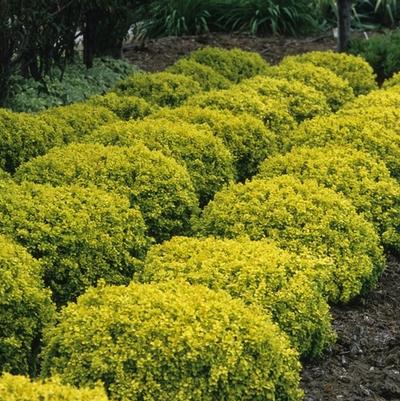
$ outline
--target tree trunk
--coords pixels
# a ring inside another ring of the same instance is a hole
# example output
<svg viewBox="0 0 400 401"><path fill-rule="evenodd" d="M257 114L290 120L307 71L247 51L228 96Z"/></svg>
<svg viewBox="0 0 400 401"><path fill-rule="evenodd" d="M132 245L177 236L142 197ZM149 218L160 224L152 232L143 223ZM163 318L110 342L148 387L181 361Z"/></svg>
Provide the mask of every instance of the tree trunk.
<svg viewBox="0 0 400 401"><path fill-rule="evenodd" d="M83 43L84 47L83 54L83 59L84 63L88 69L93 67L93 60L95 56L97 44L97 28L98 20L97 15L95 11L88 11L85 15L85 21L83 33Z"/></svg>
<svg viewBox="0 0 400 401"><path fill-rule="evenodd" d="M351 5L352 1L350 0L337 0L338 16L338 52L345 52L348 48L349 43L350 39L351 19L351 15L352 9Z"/></svg>

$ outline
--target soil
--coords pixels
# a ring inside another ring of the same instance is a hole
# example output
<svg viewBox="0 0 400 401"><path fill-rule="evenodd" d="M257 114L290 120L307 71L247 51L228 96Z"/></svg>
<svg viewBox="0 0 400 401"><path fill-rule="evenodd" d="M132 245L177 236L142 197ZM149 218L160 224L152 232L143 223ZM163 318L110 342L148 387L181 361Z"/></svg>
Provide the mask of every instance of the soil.
<svg viewBox="0 0 400 401"><path fill-rule="evenodd" d="M305 401L400 401L400 258L389 255L387 268L384 273L377 288L367 296L348 305L332 308L333 324L338 336L337 342L321 359L303 362L302 385L305 392ZM227 48L238 47L247 50L256 51L263 55L268 62L277 63L286 55L302 53L307 51L335 49L336 44L331 34L312 38L285 38L279 37L259 38L243 35L212 34L198 37L163 38L149 41L143 46L137 43L127 44L124 49L125 57L144 71L161 71L181 57L196 49L206 46L217 46Z"/></svg>

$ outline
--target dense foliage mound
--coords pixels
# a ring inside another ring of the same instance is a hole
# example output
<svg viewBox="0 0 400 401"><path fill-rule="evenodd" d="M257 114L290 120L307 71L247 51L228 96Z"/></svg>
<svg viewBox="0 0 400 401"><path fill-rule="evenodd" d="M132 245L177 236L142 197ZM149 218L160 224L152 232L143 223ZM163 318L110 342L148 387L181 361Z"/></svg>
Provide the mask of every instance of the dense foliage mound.
<svg viewBox="0 0 400 401"><path fill-rule="evenodd" d="M397 181L391 177L389 171L383 162L373 158L370 154L362 152L350 147L336 146L329 146L320 148L294 148L291 152L284 155L278 155L267 160L261 165L258 178L264 179L289 174L295 176L303 181L314 178L318 183L342 193L352 201L356 208L365 218L373 223L379 234L383 235L383 242L387 245L399 247L400 241L398 230L400 226L400 187Z"/></svg>
<svg viewBox="0 0 400 401"><path fill-rule="evenodd" d="M61 385L58 380L53 379L45 382L35 382L24 376L13 376L9 374L4 374L0 378L0 400L3 401L107 401L108 399L103 389L99 388L93 389L88 389L84 388L80 389L75 388L69 385Z"/></svg>
<svg viewBox="0 0 400 401"><path fill-rule="evenodd" d="M62 311L59 325L47 332L46 347L43 353L43 374L59 374L64 381L74 385L93 384L100 380L104 383L112 399L118 401L126 400L133 401L147 399L186 401L189 396L192 401L223 399L241 400L272 399L279 401L296 401L301 399L301 393L298 388L300 365L297 360L297 354L290 347L287 339L273 323L257 309L248 309L240 300L234 300L224 292L214 292L202 286L192 286L181 282L155 285L132 284L127 287L110 287L91 289L78 299L77 304L71 304Z"/></svg>
<svg viewBox="0 0 400 401"><path fill-rule="evenodd" d="M99 144L72 144L63 148L55 148L45 155L37 158L21 166L16 174L16 180L26 180L38 183L47 183L57 186L75 184L87 187L94 185L104 190L111 191L127 196L131 200L131 204L139 206L147 226L149 234L160 241L169 238L173 235L190 233L190 219L193 213L197 211L198 200L195 195L193 185L185 167L181 166L173 159L164 155L158 151L151 151L141 143L131 147L106 146Z"/></svg>
<svg viewBox="0 0 400 401"><path fill-rule="evenodd" d="M160 106L176 107L185 102L188 98L201 92L201 86L193 79L181 74L174 74L170 72L161 72L157 73L137 73L118 83L115 90L120 96L135 96L140 97L153 104Z"/></svg>
<svg viewBox="0 0 400 401"><path fill-rule="evenodd" d="M342 114L346 110L353 110L355 115L359 110L363 108L378 107L386 107L390 108L394 107L396 108L400 107L400 91L395 89L389 90L390 89L384 90L381 89L372 91L368 94L357 97L352 101L348 103L341 110Z"/></svg>
<svg viewBox="0 0 400 401"><path fill-rule="evenodd" d="M345 302L357 295L364 289L372 286L383 269L383 259L378 237L372 225L357 214L353 205L343 196L330 189L319 186L313 179L303 183L290 175L267 180L256 180L243 184L235 184L218 193L205 209L199 224L199 232L204 235L215 235L219 237L234 238L247 234L253 241L268 238L274 239L279 247L297 252L311 250L315 255L331 257L336 263L331 276L326 285L325 292L330 300Z"/></svg>
<svg viewBox="0 0 400 401"><path fill-rule="evenodd" d="M151 248L146 258L144 270L139 279L145 282L161 282L177 279L185 280L191 284L201 284L215 290L224 289L233 297L240 298L247 304L259 304L289 336L293 345L304 355L318 355L333 339L328 306L317 288L315 288L307 275L302 276L296 273L311 270L324 269L329 262L298 256L282 250L273 244L265 241L252 241L247 239L233 240L221 240L213 238L195 238L175 237L170 241Z"/></svg>
<svg viewBox="0 0 400 401"><path fill-rule="evenodd" d="M94 96L88 99L87 103L95 105L104 107L110 110L123 120L140 119L150 114L154 111L154 107L147 102L143 99L136 96L120 96L113 92L106 93L108 94Z"/></svg>
<svg viewBox="0 0 400 401"><path fill-rule="evenodd" d="M178 60L175 64L166 69L166 71L177 74L181 74L189 77L196 81L200 85L203 90L208 91L212 89L225 89L229 88L233 84L229 80L208 65L198 63L198 62L193 59L182 58Z"/></svg>
<svg viewBox="0 0 400 401"><path fill-rule="evenodd" d="M150 117L156 120L160 118L176 122L183 121L204 126L210 129L216 137L221 139L233 156L238 180L243 181L252 176L257 172L259 164L266 158L277 151L276 142L276 135L263 124L260 120L247 113L242 113L238 116L226 110L216 110L206 107L182 106L173 110L164 108Z"/></svg>
<svg viewBox="0 0 400 401"><path fill-rule="evenodd" d="M315 66L314 64L305 62L303 63L288 59L277 66L271 67L268 70L265 75L278 78L284 78L290 81L299 81L309 86L313 87L325 95L329 106L334 111L336 111L347 102L352 100L355 97L353 91L348 82L344 80L326 68Z"/></svg>
<svg viewBox="0 0 400 401"><path fill-rule="evenodd" d="M383 88L387 89L390 88L398 88L398 87L400 84L400 72L397 72L390 78L386 80L383 84Z"/></svg>
<svg viewBox="0 0 400 401"><path fill-rule="evenodd" d="M238 49L227 50L219 48L208 47L193 52L190 54L189 59L213 68L217 72L226 78L235 83L239 82L243 79L249 78L264 73L268 66L268 64L258 53L245 51Z"/></svg>
<svg viewBox="0 0 400 401"><path fill-rule="evenodd" d="M138 259L143 258L147 249L148 241L145 236L145 226L140 211L130 207L127 199L92 188L70 187L53 188L49 186L25 183L20 186L9 181L0 182L0 232L13 238L19 243L25 246L31 255L42 261L44 282L52 289L54 300L60 305L78 296L90 285L95 285L98 279L103 278L108 282L115 284L128 283L133 273L140 263Z"/></svg>
<svg viewBox="0 0 400 401"><path fill-rule="evenodd" d="M41 277L41 265L21 246L16 244L0 234L0 351L0 371L7 371L21 374L33 374L35 369L35 359L39 350L40 340L43 328L52 320L54 311L52 304L50 291L44 289Z"/></svg>
<svg viewBox="0 0 400 401"><path fill-rule="evenodd" d="M298 81L290 81L286 79L280 79L263 76L258 76L244 81L239 86L245 90L252 89L262 96L279 100L287 104L289 111L298 122L311 118L315 116L329 114L330 110L325 95L312 87Z"/></svg>
<svg viewBox="0 0 400 401"><path fill-rule="evenodd" d="M164 155L172 157L186 167L200 201L200 205L205 205L214 195L218 191L226 184L233 181L235 175L232 156L221 140L213 135L210 129L182 121L172 122L166 119L151 119L135 122L122 122L104 126L95 131L87 137L87 142L98 143L105 145L132 146L141 141L151 150L160 150Z"/></svg>
<svg viewBox="0 0 400 401"><path fill-rule="evenodd" d="M349 83L353 90L356 96L365 94L377 88L376 77L372 68L362 57L343 53L339 53L331 51L315 51L299 55L286 57L283 61L292 60L302 63L304 62L312 64L316 66L323 67L331 71Z"/></svg>

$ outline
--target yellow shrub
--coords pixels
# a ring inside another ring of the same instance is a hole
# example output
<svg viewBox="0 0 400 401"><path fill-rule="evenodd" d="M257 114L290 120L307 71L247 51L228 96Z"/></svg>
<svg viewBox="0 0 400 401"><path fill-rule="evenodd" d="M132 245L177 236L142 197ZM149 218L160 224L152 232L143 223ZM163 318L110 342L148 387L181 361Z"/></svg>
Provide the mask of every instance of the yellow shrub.
<svg viewBox="0 0 400 401"><path fill-rule="evenodd" d="M383 88L387 89L392 88L399 88L400 82L400 72L396 72L391 78L386 80L383 84Z"/></svg>
<svg viewBox="0 0 400 401"><path fill-rule="evenodd" d="M347 81L352 88L356 96L367 93L377 88L376 77L372 67L362 57L343 53L339 53L331 51L316 51L294 56L289 56L284 59L284 63L287 60L292 60L303 63L304 62L311 63L316 66L323 67L331 71L343 79Z"/></svg>
<svg viewBox="0 0 400 401"><path fill-rule="evenodd" d="M224 240L212 238L196 238L174 237L172 240L151 248L147 256L143 273L139 277L141 281L149 283L180 279L192 284L202 284L214 290L225 290L233 297L242 299L246 304L254 304L262 307L289 337L295 348L303 355L319 355L334 338L330 323L329 307L309 277L300 278L298 274L310 270L325 269L328 262L311 258L301 257L280 249L273 244L265 241L252 241L247 239L233 240ZM301 288L297 285L301 282Z"/></svg>
<svg viewBox="0 0 400 401"><path fill-rule="evenodd" d="M23 376L13 376L9 374L3 374L0 378L0 401L107 401L108 399L103 389L99 387L92 389L83 388L79 389L73 387L69 385L63 385L56 379L51 379L44 382L40 381L32 381L28 378Z"/></svg>
<svg viewBox="0 0 400 401"><path fill-rule="evenodd" d="M296 252L309 249L317 256L331 257L335 262L332 282L326 284L328 298L332 301L340 301L345 302L357 295L364 289L373 285L383 268L382 250L379 246L379 238L372 225L357 214L354 206L343 196L330 189L319 186L313 179L302 183L291 175L265 180L256 180L242 184L232 185L217 194L204 210L202 218L199 222L199 233L205 235L215 235L219 237L234 238L247 234L253 241L268 238L276 240L278 246Z"/></svg>
<svg viewBox="0 0 400 401"><path fill-rule="evenodd" d="M214 292L205 287L171 282L164 284L131 284L127 287L110 287L91 289L78 299L77 304L70 304L61 312L59 325L49 330L46 336L46 346L43 354L43 374L59 374L64 381L75 385L96 383L99 379L105 384L111 399L117 401L138 401L142 400L175 401L233 400L250 401L256 400L299 401L303 398L298 386L300 365L295 351L291 349L287 337L258 308L248 308L239 300L234 300L224 291Z"/></svg>
<svg viewBox="0 0 400 401"><path fill-rule="evenodd" d="M200 200L200 204L204 205L226 184L234 180L233 158L220 139L214 136L210 129L185 122L172 122L166 119L148 119L136 122L123 122L102 126L86 138L87 143L100 143L104 145L132 146L141 141L151 150L158 150L167 156L173 157L178 162L186 167Z"/></svg>
<svg viewBox="0 0 400 401"><path fill-rule="evenodd" d="M310 63L303 63L292 60L286 60L278 66L272 67L269 68L265 75L278 78L284 78L290 81L299 81L309 86L313 87L325 95L329 106L334 111L338 110L343 105L354 98L354 94L352 89L349 84L326 68L316 66Z"/></svg>
<svg viewBox="0 0 400 401"><path fill-rule="evenodd" d="M352 101L346 104L342 109L343 113L348 110L353 110L355 114L363 108L369 108L373 106L384 107L400 107L400 91L396 90L391 90L376 90L372 91L368 94L357 97Z"/></svg>
<svg viewBox="0 0 400 401"><path fill-rule="evenodd" d="M263 76L258 76L244 81L239 85L244 91L251 89L255 90L258 94L265 97L279 100L287 104L289 111L298 122L319 115L329 114L330 110L325 95L317 90L298 81L290 81L286 79L280 79Z"/></svg>

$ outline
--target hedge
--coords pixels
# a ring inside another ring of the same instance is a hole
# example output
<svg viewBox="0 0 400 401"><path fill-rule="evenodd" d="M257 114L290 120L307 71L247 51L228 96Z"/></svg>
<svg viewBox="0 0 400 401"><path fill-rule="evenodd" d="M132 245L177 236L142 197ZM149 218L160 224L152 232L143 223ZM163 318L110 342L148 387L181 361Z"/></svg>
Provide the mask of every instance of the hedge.
<svg viewBox="0 0 400 401"><path fill-rule="evenodd" d="M352 89L348 83L326 68L316 66L310 63L303 63L294 61L289 59L290 60L283 61L280 65L269 68L265 75L277 78L283 78L292 81L299 81L309 86L313 87L325 95L329 106L334 111L336 111L346 103L354 98L354 94Z"/></svg>
<svg viewBox="0 0 400 401"><path fill-rule="evenodd" d="M152 104L160 106L176 107L185 102L188 98L201 92L201 86L193 79L181 74L175 74L168 72L160 72L158 73L136 73L124 80L119 82L115 88L116 93L122 96L135 96L140 97Z"/></svg>
<svg viewBox="0 0 400 401"><path fill-rule="evenodd" d="M3 374L0 378L0 401L107 401L108 399L103 389L99 387L92 389L85 388L79 389L73 387L69 385L63 385L57 380L53 378L44 382L38 381L32 381L28 378L23 376L13 376L9 374Z"/></svg>
<svg viewBox="0 0 400 401"><path fill-rule="evenodd" d="M180 59L174 64L166 69L166 71L172 73L177 74L181 74L189 77L196 81L201 87L203 91L208 91L212 89L225 89L229 88L233 84L229 80L209 66L201 64L196 61L192 59L183 58Z"/></svg>
<svg viewBox="0 0 400 401"><path fill-rule="evenodd" d="M197 212L198 202L192 183L185 167L178 164L174 159L164 156L161 152L151 151L141 143L131 147L105 146L98 144L72 144L62 148L54 148L44 156L36 158L20 167L16 173L16 179L20 181L26 180L38 183L47 183L57 186L76 184L86 187L93 185L101 189L118 193L129 198L132 205L139 206L147 226L149 235L160 241L167 239L174 235L186 235L191 232L190 221L192 214Z"/></svg>
<svg viewBox="0 0 400 401"><path fill-rule="evenodd" d="M235 175L232 156L221 140L213 135L210 129L185 122L173 122L162 119L152 119L135 122L124 122L103 126L87 137L87 142L94 143L100 143L104 145L132 146L141 141L151 150L158 150L167 156L173 157L178 162L186 167L200 201L200 205L204 205L226 184L233 181Z"/></svg>
<svg viewBox="0 0 400 401"><path fill-rule="evenodd" d="M165 118L174 122L183 121L204 126L210 129L216 137L221 139L233 156L238 181L243 181L252 176L257 172L259 164L266 158L277 151L276 141L276 135L270 130L258 119L247 113L242 113L237 116L226 110L216 110L206 107L182 106L173 110L165 108L149 117L154 119Z"/></svg>
<svg viewBox="0 0 400 401"><path fill-rule="evenodd" d="M249 78L264 73L268 67L268 63L256 52L250 52L235 48L236 49L228 50L218 48L207 47L193 52L190 54L189 59L208 66L212 68L217 72L229 80L235 83L239 82L244 79Z"/></svg>
<svg viewBox="0 0 400 401"><path fill-rule="evenodd" d="M204 210L202 218L198 223L199 234L230 238L247 235L253 240L268 238L275 240L280 247L296 252L311 250L316 256L331 257L335 262L333 276L326 284L325 293L330 301L346 302L374 285L383 268L382 250L379 246L379 238L372 225L356 212L355 207L343 196L330 189L319 186L313 179L302 183L291 175L265 180L256 180L242 184L235 184L219 192Z"/></svg>
<svg viewBox="0 0 400 401"><path fill-rule="evenodd" d="M26 182L19 186L9 181L0 182L0 233L10 236L29 251L32 256L40 260L43 266L43 276L45 284L51 288L54 300L60 305L74 299L90 285L95 285L98 279L103 278L108 282L115 284L128 283L133 273L140 265L140 261L145 255L149 242L145 235L145 226L140 212L135 208L129 208L129 203L127 199L92 188L86 189L77 186L56 188Z"/></svg>
<svg viewBox="0 0 400 401"><path fill-rule="evenodd" d="M51 322L55 311L51 299L50 291L45 290L41 277L41 266L22 246L18 245L0 234L0 356L0 371L7 371L20 374L35 374L36 357L39 351L40 340L44 326ZM2 399L0 389L0 401Z"/></svg>
<svg viewBox="0 0 400 401"><path fill-rule="evenodd" d="M290 81L286 79L280 79L263 76L259 76L243 81L240 85L245 91L249 89L255 90L258 94L267 98L271 98L287 103L290 114L299 122L320 115L325 115L330 113L330 109L325 95L312 87L298 81Z"/></svg>
<svg viewBox="0 0 400 401"><path fill-rule="evenodd" d="M254 304L262 307L289 337L294 347L304 356L318 356L334 339L328 305L306 274L302 277L297 273L311 270L324 269L329 262L299 256L280 249L273 244L265 241L251 241L247 239L229 240L210 238L195 238L175 237L168 242L152 247L147 255L143 273L138 276L141 281L150 283L181 279L191 284L202 284L214 290L226 290L232 297L241 299L247 304Z"/></svg>
<svg viewBox="0 0 400 401"><path fill-rule="evenodd" d="M106 108L110 110L123 120L140 119L145 117L153 112L155 108L142 98L135 96L119 96L113 92L106 93L108 94L94 96L88 99L86 103L92 104L96 106L101 106Z"/></svg>
<svg viewBox="0 0 400 401"><path fill-rule="evenodd" d="M339 53L331 51L314 51L298 55L285 57L284 62L287 60L291 60L302 63L304 62L311 63L316 66L325 68L331 71L339 77L348 82L352 88L356 96L365 94L377 88L376 77L372 67L368 63L366 60L361 57L344 53Z"/></svg>
<svg viewBox="0 0 400 401"><path fill-rule="evenodd" d="M64 381L75 385L96 383L99 379L104 383L111 399L118 401L137 401L146 399L186 401L189 396L192 401L272 399L278 401L296 401L302 399L302 392L298 389L300 365L295 351L290 348L288 339L262 312L254 308L249 310L240 300L234 300L224 292L214 292L202 286L191 286L182 282L156 285L131 284L127 287L110 287L91 289L78 299L77 304L71 304L62 311L59 325L47 332L45 349L43 353L43 371L44 375L59 374Z"/></svg>

